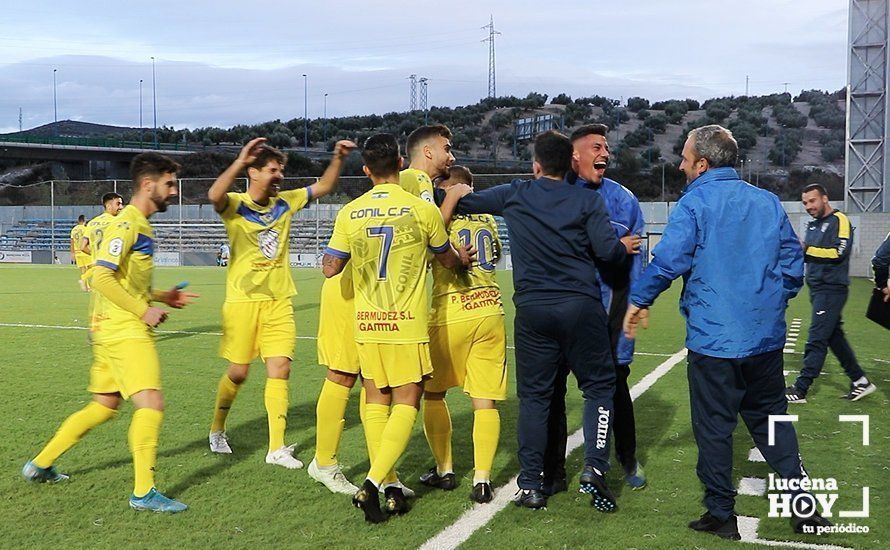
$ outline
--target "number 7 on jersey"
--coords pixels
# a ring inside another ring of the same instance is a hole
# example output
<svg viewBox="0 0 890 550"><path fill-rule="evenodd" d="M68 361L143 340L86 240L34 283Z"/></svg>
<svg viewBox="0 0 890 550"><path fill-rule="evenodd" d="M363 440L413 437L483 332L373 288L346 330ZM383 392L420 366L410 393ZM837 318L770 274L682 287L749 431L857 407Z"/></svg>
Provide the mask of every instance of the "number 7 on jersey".
<svg viewBox="0 0 890 550"><path fill-rule="evenodd" d="M389 255L394 238L394 230L393 226L375 226L366 228L368 238L381 238L382 240L378 262L379 262L378 277L379 282L387 280L387 264Z"/></svg>

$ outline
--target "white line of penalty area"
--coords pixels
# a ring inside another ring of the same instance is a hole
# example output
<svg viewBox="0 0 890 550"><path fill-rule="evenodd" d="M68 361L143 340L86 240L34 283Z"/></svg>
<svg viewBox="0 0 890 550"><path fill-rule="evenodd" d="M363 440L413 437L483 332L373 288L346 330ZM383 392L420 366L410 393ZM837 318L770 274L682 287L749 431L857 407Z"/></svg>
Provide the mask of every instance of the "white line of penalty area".
<svg viewBox="0 0 890 550"><path fill-rule="evenodd" d="M469 539L471 535L489 522L497 513L505 508L511 501L517 489L517 482L518 476L515 476L504 485L495 490L493 500L486 504L477 504L462 515L453 523L421 546L421 550L449 550L454 549ZM674 354L646 375L630 389L631 399L634 401L648 390L675 366L686 358L687 350L684 348ZM583 444L583 429L579 429L568 438L566 449L566 457Z"/></svg>

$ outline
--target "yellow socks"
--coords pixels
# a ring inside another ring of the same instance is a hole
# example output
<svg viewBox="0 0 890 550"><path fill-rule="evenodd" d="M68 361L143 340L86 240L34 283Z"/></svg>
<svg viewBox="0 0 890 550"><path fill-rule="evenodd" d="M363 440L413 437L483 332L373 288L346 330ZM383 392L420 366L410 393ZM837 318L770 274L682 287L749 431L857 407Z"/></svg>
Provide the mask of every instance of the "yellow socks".
<svg viewBox="0 0 890 550"><path fill-rule="evenodd" d="M39 454L31 461L40 468L48 468L65 452L77 443L91 429L111 419L117 414L116 410L108 408L92 400L88 405L70 416L61 424L54 436Z"/></svg>
<svg viewBox="0 0 890 550"><path fill-rule="evenodd" d="M225 431L226 420L231 406L237 395L240 385L236 384L229 378L227 374L223 374L219 382L214 411L214 416L210 432Z"/></svg>
<svg viewBox="0 0 890 550"><path fill-rule="evenodd" d="M163 412L154 409L140 408L135 411L130 425L128 437L130 449L133 456L133 460L135 479L133 494L137 497L141 497L148 493L154 485L154 473L156 462L158 441Z"/></svg>
<svg viewBox="0 0 890 550"><path fill-rule="evenodd" d="M283 379L267 378L264 394L264 400L268 418L269 430L269 452L274 451L284 446L284 438L286 426L286 417L288 409L288 380Z"/></svg>
<svg viewBox="0 0 890 550"><path fill-rule="evenodd" d="M358 383L362 384L360 389L359 408L359 415L363 425L365 421L365 410L367 404L366 395L366 391L364 387L363 383L360 379Z"/></svg>
<svg viewBox="0 0 890 550"><path fill-rule="evenodd" d="M424 432L437 466L437 470L440 475L453 472L452 445L452 423L446 400L434 399L425 400L423 402L423 414Z"/></svg>
<svg viewBox="0 0 890 550"><path fill-rule="evenodd" d="M375 457L372 460L368 478L379 487L387 474L392 471L397 461L406 449L417 414L418 410L409 405L397 404L393 408L381 436L380 444ZM371 404L365 414L370 415Z"/></svg>
<svg viewBox="0 0 890 550"><path fill-rule="evenodd" d="M316 410L316 448L315 459L318 466L323 467L337 464L337 453L345 422L344 417L349 395L350 389L325 378L318 400Z"/></svg>
<svg viewBox="0 0 890 550"><path fill-rule="evenodd" d="M389 419L390 409L388 405L374 404L366 404L364 418L364 429L369 459L372 465L376 457L380 444L383 432Z"/></svg>
<svg viewBox="0 0 890 550"><path fill-rule="evenodd" d="M474 484L485 481L490 481L490 473L498 444L500 432L500 417L497 409L480 409L474 411L473 437L475 474L474 475Z"/></svg>

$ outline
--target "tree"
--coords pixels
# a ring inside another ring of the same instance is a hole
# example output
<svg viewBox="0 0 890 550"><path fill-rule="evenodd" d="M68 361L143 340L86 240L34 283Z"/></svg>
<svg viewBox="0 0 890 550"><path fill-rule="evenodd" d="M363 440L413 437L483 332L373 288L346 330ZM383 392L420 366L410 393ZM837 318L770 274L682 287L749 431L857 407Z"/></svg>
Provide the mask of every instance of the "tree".
<svg viewBox="0 0 890 550"><path fill-rule="evenodd" d="M560 93L560 94L551 99L551 104L568 105L573 102L572 98L564 93Z"/></svg>
<svg viewBox="0 0 890 550"><path fill-rule="evenodd" d="M648 100L643 98L634 96L627 100L627 109L633 112L637 112L643 109L647 109L651 106Z"/></svg>

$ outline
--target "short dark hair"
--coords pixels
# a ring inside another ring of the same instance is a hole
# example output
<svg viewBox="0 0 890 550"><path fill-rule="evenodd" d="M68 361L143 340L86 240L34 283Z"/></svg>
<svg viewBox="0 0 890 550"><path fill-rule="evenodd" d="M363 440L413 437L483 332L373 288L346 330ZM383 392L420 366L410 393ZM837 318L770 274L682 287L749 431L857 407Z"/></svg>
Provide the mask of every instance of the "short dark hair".
<svg viewBox="0 0 890 550"><path fill-rule="evenodd" d="M82 222L85 221L85 215L82 214L78 216L78 222Z"/></svg>
<svg viewBox="0 0 890 550"><path fill-rule="evenodd" d="M147 176L152 177L158 177L165 173L177 173L181 168L180 164L168 157L159 153L149 152L136 155L132 160L130 166L130 171L131 179L138 189L139 182L142 178Z"/></svg>
<svg viewBox="0 0 890 550"><path fill-rule="evenodd" d="M398 142L394 135L387 133L381 133L370 136L364 143L361 155L362 155L363 163L374 176L382 177L398 173L400 165L400 151Z"/></svg>
<svg viewBox="0 0 890 550"><path fill-rule="evenodd" d="M448 179L451 180L457 180L468 185L473 185L473 176L470 170L466 166L460 165L453 165L449 168Z"/></svg>
<svg viewBox="0 0 890 550"><path fill-rule="evenodd" d="M266 166L270 161L275 160L279 162L284 167L287 163L287 156L281 151L273 147L266 145L260 145L260 150L255 159L248 167L260 170Z"/></svg>
<svg viewBox="0 0 890 550"><path fill-rule="evenodd" d="M818 191L821 196L826 196L828 195L827 191L823 185L817 183L813 183L803 187L802 194L813 191Z"/></svg>
<svg viewBox="0 0 890 550"><path fill-rule="evenodd" d="M422 126L412 131L408 138L406 148L409 155L413 154L416 148L429 139L438 136L444 137L446 139L451 140L453 136L451 130L446 126L441 124L430 125Z"/></svg>
<svg viewBox="0 0 890 550"><path fill-rule="evenodd" d="M605 137L610 129L607 125L599 123L592 124L583 125L571 133L570 140L573 144L576 141L589 135L599 135Z"/></svg>
<svg viewBox="0 0 890 550"><path fill-rule="evenodd" d="M109 202L114 200L119 199L123 200L123 197L119 194L115 192L105 193L102 197L102 204L105 205Z"/></svg>
<svg viewBox="0 0 890 550"><path fill-rule="evenodd" d="M554 130L550 130L542 133L537 136L534 143L534 158L540 165L544 175L563 178L570 168L573 152L573 148L571 142L567 136Z"/></svg>

